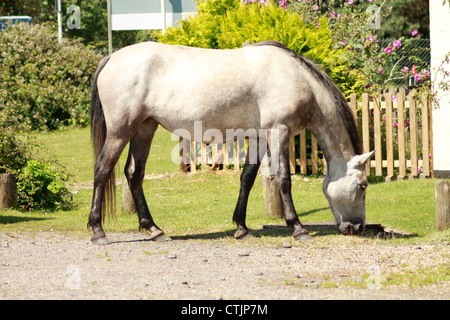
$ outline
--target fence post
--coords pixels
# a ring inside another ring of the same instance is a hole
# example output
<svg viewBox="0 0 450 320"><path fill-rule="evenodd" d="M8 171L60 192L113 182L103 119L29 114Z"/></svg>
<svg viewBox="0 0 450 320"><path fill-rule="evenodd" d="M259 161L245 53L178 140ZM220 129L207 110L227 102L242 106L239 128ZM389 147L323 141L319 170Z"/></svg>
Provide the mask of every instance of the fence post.
<svg viewBox="0 0 450 320"><path fill-rule="evenodd" d="M436 180L435 185L436 219L436 230L440 231L450 227L450 180L446 180L440 181Z"/></svg>
<svg viewBox="0 0 450 320"><path fill-rule="evenodd" d="M207 156L207 147L206 143L201 142L201 170L205 171L206 170L207 170L208 161Z"/></svg>
<svg viewBox="0 0 450 320"><path fill-rule="evenodd" d="M134 212L136 211L136 207L129 187L128 182L126 178L122 178L122 209L126 212Z"/></svg>
<svg viewBox="0 0 450 320"><path fill-rule="evenodd" d="M196 171L196 157L197 159L196 152L196 144L195 140L191 140L190 143L190 171L191 173L195 173Z"/></svg>
<svg viewBox="0 0 450 320"><path fill-rule="evenodd" d="M355 93L351 93L350 96L350 107L353 113L353 115L356 121L357 111L357 97Z"/></svg>
<svg viewBox="0 0 450 320"><path fill-rule="evenodd" d="M224 170L228 170L229 160L229 151L228 149L229 143L224 142L222 147L223 153L223 168Z"/></svg>
<svg viewBox="0 0 450 320"><path fill-rule="evenodd" d="M387 174L386 181L391 181L394 176L394 164L393 141L393 120L392 98L391 93L387 92L385 96L386 104L386 147L387 169Z"/></svg>
<svg viewBox="0 0 450 320"><path fill-rule="evenodd" d="M405 139L404 116L404 95L402 92L398 92L397 96L398 124L398 148L399 156L398 154L399 162L399 174L398 179L403 180L406 175L406 171L405 148Z"/></svg>
<svg viewBox="0 0 450 320"><path fill-rule="evenodd" d="M187 150L188 144L188 140L180 136L179 138L180 158L180 172L183 173L187 173L188 171Z"/></svg>
<svg viewBox="0 0 450 320"><path fill-rule="evenodd" d="M429 106L428 99L429 98L423 97L421 102L422 116L422 154L423 160L421 177L430 177L430 164L429 153L430 155L429 141L430 137L429 136L428 113L429 111L428 104Z"/></svg>
<svg viewBox="0 0 450 320"><path fill-rule="evenodd" d="M295 136L291 136L289 142L289 156L290 172L291 174L295 174L296 173L295 154Z"/></svg>
<svg viewBox="0 0 450 320"><path fill-rule="evenodd" d="M363 149L365 153L369 152L370 150L369 126L369 97L367 93L363 93L362 98L362 125L363 145ZM370 175L370 162L369 160L366 164L366 175Z"/></svg>
<svg viewBox="0 0 450 320"><path fill-rule="evenodd" d="M239 155L240 157L239 150L239 141L240 140L236 139L233 144L233 150L234 160L233 158L234 170L235 172L239 172L240 170L240 162Z"/></svg>
<svg viewBox="0 0 450 320"><path fill-rule="evenodd" d="M302 175L306 175L307 173L307 164L306 145L306 129L303 129L300 135L300 172Z"/></svg>
<svg viewBox="0 0 450 320"><path fill-rule="evenodd" d="M374 116L374 141L375 147L374 145L375 151L375 176L383 176L382 169L382 154L381 131L381 97L376 97L373 103L374 107L373 118Z"/></svg>
<svg viewBox="0 0 450 320"><path fill-rule="evenodd" d="M408 97L409 103L410 128L410 142L411 164L411 174L410 178L417 177L418 175L418 168L417 145L417 126L416 107L416 103L414 97L413 92L411 92Z"/></svg>
<svg viewBox="0 0 450 320"><path fill-rule="evenodd" d="M6 174L0 174L0 210L10 208L17 208L18 204L17 197L18 197L17 190L16 179L14 174L4 173Z"/></svg>
<svg viewBox="0 0 450 320"><path fill-rule="evenodd" d="M282 218L284 215L284 210L278 185L276 183L276 174L272 175L271 176L270 171L269 162L266 154L263 159L261 163L261 175L262 187L265 205L265 213L267 217L277 217Z"/></svg>

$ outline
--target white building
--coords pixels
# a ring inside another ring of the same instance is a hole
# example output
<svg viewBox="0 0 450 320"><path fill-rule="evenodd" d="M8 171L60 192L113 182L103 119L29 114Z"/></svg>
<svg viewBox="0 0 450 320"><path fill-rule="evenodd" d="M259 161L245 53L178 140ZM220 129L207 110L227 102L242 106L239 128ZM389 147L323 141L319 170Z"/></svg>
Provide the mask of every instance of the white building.
<svg viewBox="0 0 450 320"><path fill-rule="evenodd" d="M430 34L431 56L431 79L435 81L435 88L443 78L443 73L437 70L440 66L450 73L450 64L446 63L442 64L446 54L450 52L450 0L443 2L443 0L429 0L430 16ZM437 178L450 179L450 91L441 91L436 92L439 100L439 106L433 109L432 113L433 139L434 177ZM449 81L448 77L444 80Z"/></svg>

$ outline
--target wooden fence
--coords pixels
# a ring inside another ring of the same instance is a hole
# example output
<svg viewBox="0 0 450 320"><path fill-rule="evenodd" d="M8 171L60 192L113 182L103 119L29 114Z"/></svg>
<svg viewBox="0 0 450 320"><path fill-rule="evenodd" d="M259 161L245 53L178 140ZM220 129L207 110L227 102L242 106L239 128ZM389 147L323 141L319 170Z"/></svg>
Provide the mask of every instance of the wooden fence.
<svg viewBox="0 0 450 320"><path fill-rule="evenodd" d="M384 99L376 99L371 101L368 94L363 94L359 102L355 94L351 94L350 106L355 115L363 144L364 152L375 150L375 154L366 168L366 175L402 179L406 177L430 177L432 173L432 160L430 104L426 99L417 101L412 93L406 97L400 91L396 96L386 93ZM181 168L183 172L202 170L220 168L224 170L240 170L244 162L246 150L246 144L243 140L225 144L206 144L184 141L180 141L180 150L190 150L185 154L179 154L182 159ZM299 173L303 175L313 174L326 175L326 163L317 141L308 130L304 130L301 134L290 139L290 162L291 172ZM182 143L191 143L189 147Z"/></svg>

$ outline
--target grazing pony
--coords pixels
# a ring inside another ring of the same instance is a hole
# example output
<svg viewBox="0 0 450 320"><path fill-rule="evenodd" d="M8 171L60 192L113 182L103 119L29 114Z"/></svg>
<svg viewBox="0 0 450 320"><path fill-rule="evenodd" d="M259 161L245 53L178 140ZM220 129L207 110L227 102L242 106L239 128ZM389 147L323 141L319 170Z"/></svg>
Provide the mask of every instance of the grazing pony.
<svg viewBox="0 0 450 320"><path fill-rule="evenodd" d="M266 41L231 50L204 49L147 42L126 47L101 60L94 77L91 100L91 132L96 156L92 205L88 224L93 230L92 242L96 244L109 244L102 226L103 210L112 203L115 183L113 169L126 145L130 143L125 173L136 207L139 220L139 228L149 230L151 239L158 241L171 240L154 222L148 208L142 187L145 166L153 137L159 125L172 132L187 132L191 137L203 139L211 129L225 137L228 130L255 131L254 141L263 151L251 162L248 156L241 176L240 192L232 220L237 224L236 239L250 234L245 222L248 197L266 150L276 167L276 182L279 187L287 225L293 228L293 237L300 240L311 238L307 230L300 222L291 197L291 175L289 165L289 138L307 128L315 135L326 158L328 169L323 184L323 191L328 200L339 231L344 234L360 234L365 228L365 194L368 183L364 171L364 165L374 152L364 154L353 115L343 95L329 77L308 60L278 42ZM201 123L201 134L194 134L196 124Z"/></svg>

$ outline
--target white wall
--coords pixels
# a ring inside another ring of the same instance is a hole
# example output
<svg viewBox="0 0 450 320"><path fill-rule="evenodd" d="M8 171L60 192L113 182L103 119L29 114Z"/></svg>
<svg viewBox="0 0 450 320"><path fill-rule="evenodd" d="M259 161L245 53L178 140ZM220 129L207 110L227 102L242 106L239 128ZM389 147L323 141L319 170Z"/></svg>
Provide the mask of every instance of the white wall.
<svg viewBox="0 0 450 320"><path fill-rule="evenodd" d="M434 172L436 178L450 178L450 91L444 92L438 92L439 108L433 108L433 138ZM431 79L433 80L437 74L436 84L443 78L436 70L441 64L444 57L450 50L450 0L443 4L443 0L429 0L430 12L430 40L431 46ZM450 64L444 64L445 69L450 71Z"/></svg>

